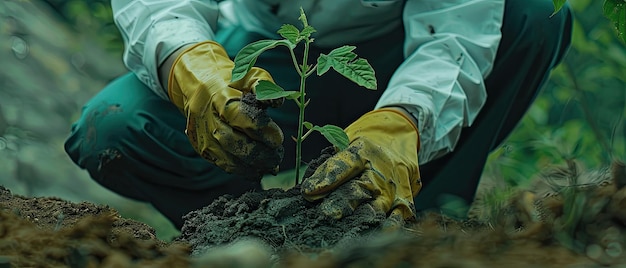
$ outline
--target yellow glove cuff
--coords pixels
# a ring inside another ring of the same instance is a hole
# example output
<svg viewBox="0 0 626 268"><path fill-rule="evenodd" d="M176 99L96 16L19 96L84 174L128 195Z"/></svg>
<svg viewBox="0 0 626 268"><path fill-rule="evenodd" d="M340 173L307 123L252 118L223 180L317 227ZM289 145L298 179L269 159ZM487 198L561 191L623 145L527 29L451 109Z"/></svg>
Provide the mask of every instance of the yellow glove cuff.
<svg viewBox="0 0 626 268"><path fill-rule="evenodd" d="M198 83L203 83L202 74L197 71L215 70L222 68L229 68L226 70L232 70L234 64L227 54L224 48L216 42L212 41L204 41L196 44L184 50L175 60L169 73L168 86L168 95L170 99L179 109L183 110L186 102L186 98L190 97L192 92L187 92L190 94L184 94L185 88L188 88L194 91L202 86ZM185 83L184 89L180 86Z"/></svg>
<svg viewBox="0 0 626 268"><path fill-rule="evenodd" d="M394 108L381 108L369 112L363 115L362 118L368 118L368 120L359 120L351 125L345 130L349 137L358 137L356 134L364 129L376 129L380 131L380 133L385 133L394 136L404 133L411 135L415 134L415 141L417 152L420 148L419 131L414 122L415 120L409 117L409 115ZM385 123L378 122L384 119Z"/></svg>

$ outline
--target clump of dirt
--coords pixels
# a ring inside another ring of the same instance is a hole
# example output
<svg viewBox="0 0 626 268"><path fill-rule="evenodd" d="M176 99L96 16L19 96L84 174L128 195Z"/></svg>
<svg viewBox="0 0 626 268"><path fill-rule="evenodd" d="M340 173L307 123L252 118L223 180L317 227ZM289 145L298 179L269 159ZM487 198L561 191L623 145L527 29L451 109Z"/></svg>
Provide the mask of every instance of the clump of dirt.
<svg viewBox="0 0 626 268"><path fill-rule="evenodd" d="M242 104L241 108L244 113L249 117L254 120L259 125L267 125L274 121L267 112L268 108L272 107L276 108L282 105L284 101L284 98L274 99L273 100L261 101L256 98L256 94L250 92L246 92L242 94L242 98L241 100Z"/></svg>
<svg viewBox="0 0 626 268"><path fill-rule="evenodd" d="M142 223L120 217L118 213L109 207L85 202L81 203L73 203L56 198L28 198L14 195L6 188L0 186L0 266L7 265L14 267L142 267L167 266L176 267L188 265L189 245L182 243L174 243L168 244L156 238L154 229Z"/></svg>
<svg viewBox="0 0 626 268"><path fill-rule="evenodd" d="M282 104L282 98L277 100L261 101L257 100L254 93L247 92L243 94L239 107L241 113L237 116L245 117L241 118L243 123L249 121L255 126L255 129L248 128L246 131L247 136L254 137L259 141L246 140L242 138L224 140L226 146L230 148L231 153L239 157L240 162L248 165L233 171L235 173L260 179L263 175L268 173L275 174L278 172L278 165L281 163L284 156L284 148L282 144L284 136L281 130L278 126L272 119L267 112L267 107L275 107ZM238 120L237 118L231 119Z"/></svg>
<svg viewBox="0 0 626 268"><path fill-rule="evenodd" d="M237 241L242 238L256 237L269 244L276 254L294 249L301 253L308 252L316 252L336 246L362 242L378 230L385 219L385 215L376 211L370 206L360 206L350 215L338 220L323 215L320 210L319 204L306 201L301 195L299 184L289 190L273 189L260 192L253 192L247 193L238 198L227 195L221 197L205 208L194 211L184 216L185 223L181 230L180 240L187 242L194 246L192 255L200 255L217 246ZM304 176L309 177L317 167L334 154L334 147L327 147L321 151L320 156L310 162Z"/></svg>
<svg viewBox="0 0 626 268"><path fill-rule="evenodd" d="M380 226L385 218L383 214L377 213L372 209L366 206L361 206L351 215L340 220L330 219L319 213L317 204L309 202L303 199L297 186L289 190L273 189L261 192L253 192L247 193L238 198L232 198L228 196L221 197L205 208L191 212L184 217L185 223L181 230L180 239L193 245L193 255L199 255L217 246L236 241L241 238L254 237L260 238L267 243L277 252L289 250L297 250L301 252L318 251L338 244L347 243L354 239L366 237Z"/></svg>

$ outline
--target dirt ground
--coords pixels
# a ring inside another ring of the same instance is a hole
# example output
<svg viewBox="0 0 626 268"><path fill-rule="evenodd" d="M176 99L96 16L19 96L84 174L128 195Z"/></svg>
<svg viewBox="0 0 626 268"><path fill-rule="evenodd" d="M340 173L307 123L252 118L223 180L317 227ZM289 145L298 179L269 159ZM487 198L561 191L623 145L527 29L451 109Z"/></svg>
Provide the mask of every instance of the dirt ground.
<svg viewBox="0 0 626 268"><path fill-rule="evenodd" d="M180 236L168 244L158 239L153 228L137 221L126 219L109 207L85 202L74 203L55 198L27 198L12 194L6 188L0 188L0 266L7 267L267 267L609 267L623 267L626 263L624 251L626 244L626 170L624 164L616 163L610 168L583 173L574 165L549 172L529 189L514 194L496 209L494 203L489 201L489 191L483 191L472 210L470 220L458 221L433 213L422 214L418 220L398 230L380 230L385 218L364 207L345 219L334 221L319 217L317 204L303 201L296 188L286 191L277 189L246 194L238 198L223 197L203 209L188 214Z"/></svg>

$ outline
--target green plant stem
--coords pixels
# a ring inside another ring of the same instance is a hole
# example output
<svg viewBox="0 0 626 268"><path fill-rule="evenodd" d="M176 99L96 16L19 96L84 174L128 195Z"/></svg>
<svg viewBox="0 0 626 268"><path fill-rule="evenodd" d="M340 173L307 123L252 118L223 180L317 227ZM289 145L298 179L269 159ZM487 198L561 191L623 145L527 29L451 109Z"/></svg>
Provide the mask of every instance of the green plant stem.
<svg viewBox="0 0 626 268"><path fill-rule="evenodd" d="M310 40L305 40L304 45L304 53L301 68L299 72L300 76L300 84L299 109L298 130L296 140L296 163L295 167L296 177L296 184L300 184L300 170L302 159L301 150L302 152L302 147L304 124L304 112L306 104L305 97L305 82L307 77L308 67L307 61L308 57Z"/></svg>
<svg viewBox="0 0 626 268"><path fill-rule="evenodd" d="M315 72L317 67L317 63L311 67L309 71L305 74L306 76L307 77L311 75Z"/></svg>
<svg viewBox="0 0 626 268"><path fill-rule="evenodd" d="M303 133L302 140L305 140L310 134L314 132L313 129L311 129L307 130L304 134Z"/></svg>
<svg viewBox="0 0 626 268"><path fill-rule="evenodd" d="M291 56L294 67L297 72L301 77L303 76L303 72L300 69L297 62L297 58L295 54L293 49L289 49Z"/></svg>

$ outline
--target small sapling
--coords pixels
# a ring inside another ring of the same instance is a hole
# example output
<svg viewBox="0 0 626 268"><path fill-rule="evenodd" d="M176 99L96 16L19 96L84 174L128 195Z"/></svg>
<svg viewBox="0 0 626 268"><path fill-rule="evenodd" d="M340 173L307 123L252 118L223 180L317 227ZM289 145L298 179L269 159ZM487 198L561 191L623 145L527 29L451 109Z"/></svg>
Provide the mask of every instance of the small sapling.
<svg viewBox="0 0 626 268"><path fill-rule="evenodd" d="M288 91L269 81L260 81L255 88L257 100L268 100L280 98L284 98L295 101L299 109L297 137L293 137L296 143L296 183L299 183L300 175L302 141L315 131L319 132L330 142L341 151L348 146L349 140L342 128L332 125L318 126L306 121L304 115L305 108L310 100L306 99L305 88L307 77L315 73L320 76L332 69L359 85L369 89L375 90L377 86L374 70L366 60L358 57L353 51L356 47L347 45L335 49L326 54L320 54L315 64L310 65L307 61L311 44L315 40L310 36L317 31L309 25L305 13L301 7L299 20L304 24L301 29L289 24L284 25L276 32L285 39L277 40L261 40L248 44L239 51L234 60L235 65L232 72L232 82L237 81L244 77L254 65L259 55L265 51L280 46L288 47L295 68L300 77L300 85L298 91ZM299 63L294 50L302 42L304 46L302 59Z"/></svg>

